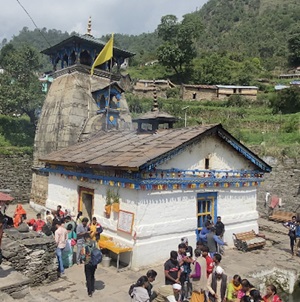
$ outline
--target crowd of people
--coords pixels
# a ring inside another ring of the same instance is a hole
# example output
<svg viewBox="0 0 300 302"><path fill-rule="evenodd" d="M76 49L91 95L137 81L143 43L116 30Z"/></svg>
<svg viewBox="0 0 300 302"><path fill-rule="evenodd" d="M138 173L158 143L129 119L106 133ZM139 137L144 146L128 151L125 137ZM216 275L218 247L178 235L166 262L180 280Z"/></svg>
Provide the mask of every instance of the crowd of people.
<svg viewBox="0 0 300 302"><path fill-rule="evenodd" d="M222 240L225 232L225 226L222 222L221 217L217 217L216 223L213 222L212 217L208 215L203 227L197 235L196 249L189 245L188 238L184 237L178 245L178 249L170 252L170 257L164 264L164 270L165 284L154 289L152 283L157 276L157 272L151 269L146 275L139 278L136 283L130 286L129 294L133 302L182 302L186 301L197 302L282 302L277 293L277 288L272 284L267 286L265 296L261 294L247 279L242 279L240 275L236 274L230 280L221 265L223 248L227 244ZM88 295L92 297L95 287L95 271L102 258L102 254L97 243L103 230L94 216L90 224L88 218L82 216L81 211L74 220L68 210L63 211L60 205L55 211L47 210L43 218L41 213L36 214L36 219L27 220L27 215L22 205L18 204L12 221L6 218L2 221L4 228L12 226L22 231L31 229L45 236L53 236L57 245L56 252L58 263L58 271L60 275L64 275L64 269L74 264L84 264L84 270ZM297 254L300 241L300 224L293 215L292 220L284 225L289 231L292 255ZM294 250L295 242L297 248Z"/></svg>
<svg viewBox="0 0 300 302"><path fill-rule="evenodd" d="M89 224L88 217L84 217L80 211L75 219L68 210L62 211L62 207L58 205L56 210L47 210L44 216L40 213L36 213L36 219L27 219L27 213L21 204L17 204L13 219L5 215L3 221L3 228L15 227L21 232L26 232L30 230L36 231L42 236L51 236L55 239L56 245L56 254L58 262L58 272L59 276L64 275L65 269L76 263L78 265L84 264L84 270L86 279L87 293L91 297L95 289L95 273L97 266L101 261L103 255L98 247L98 242L100 239L100 235L103 231L102 227L94 216Z"/></svg>
<svg viewBox="0 0 300 302"><path fill-rule="evenodd" d="M267 286L265 295L261 295L260 291L253 286L248 279L242 279L240 275L235 274L230 281L221 265L223 249L222 247L227 244L223 240L225 228L219 216L215 225L209 215L204 227L198 235L198 239L195 250L189 245L188 238L182 238L177 251L174 250L170 252L170 258L164 263L165 284L154 290L151 284L157 275L156 271L150 270L146 275L139 278L136 283L130 287L129 293L133 302L183 302L185 301L196 302L280 302L281 300L277 294L277 288L272 284Z"/></svg>

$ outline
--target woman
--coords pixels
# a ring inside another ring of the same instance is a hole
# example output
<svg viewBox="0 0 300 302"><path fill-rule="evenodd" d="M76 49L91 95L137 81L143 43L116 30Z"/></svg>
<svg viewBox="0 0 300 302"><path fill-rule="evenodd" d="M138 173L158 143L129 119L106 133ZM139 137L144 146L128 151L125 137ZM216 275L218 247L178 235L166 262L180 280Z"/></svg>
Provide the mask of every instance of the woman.
<svg viewBox="0 0 300 302"><path fill-rule="evenodd" d="M232 281L228 284L227 291L227 301L230 302L234 302L237 297L238 292L242 289L241 281L241 277L238 275L234 275Z"/></svg>
<svg viewBox="0 0 300 302"><path fill-rule="evenodd" d="M14 215L14 227L17 228L22 222L22 218L25 218L26 220L26 212L22 206L21 204L17 204L16 209Z"/></svg>
<svg viewBox="0 0 300 302"><path fill-rule="evenodd" d="M263 298L263 301L266 302L280 302L282 301L278 295L277 294L277 288L272 284L271 284L267 286L266 290L266 294Z"/></svg>
<svg viewBox="0 0 300 302"><path fill-rule="evenodd" d="M148 278L147 276L143 276L139 278L134 286L131 294L132 302L149 302L150 300L150 298L148 292L146 288L147 288L149 284Z"/></svg>
<svg viewBox="0 0 300 302"><path fill-rule="evenodd" d="M255 289L252 289L250 292L250 297L251 297L253 302L263 302L263 298L261 296L259 291Z"/></svg>
<svg viewBox="0 0 300 302"><path fill-rule="evenodd" d="M83 216L82 218L83 214L82 211L79 211L76 218L76 224L78 225L82 223L82 222Z"/></svg>
<svg viewBox="0 0 300 302"><path fill-rule="evenodd" d="M236 301L241 301L241 297L242 298L245 296L250 296L250 291L253 289L255 289L253 285L246 279L243 279L241 282L241 284L242 288L238 291L237 296L238 300Z"/></svg>

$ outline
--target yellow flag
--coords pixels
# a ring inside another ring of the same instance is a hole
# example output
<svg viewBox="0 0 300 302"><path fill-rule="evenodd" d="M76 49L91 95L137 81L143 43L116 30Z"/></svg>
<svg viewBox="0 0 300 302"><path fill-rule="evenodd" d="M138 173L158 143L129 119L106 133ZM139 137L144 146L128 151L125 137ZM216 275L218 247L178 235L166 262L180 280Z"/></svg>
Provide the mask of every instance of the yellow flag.
<svg viewBox="0 0 300 302"><path fill-rule="evenodd" d="M95 67L102 64L107 61L111 59L113 55L113 42L114 36L113 33L110 39L106 44L102 50L97 57L93 64L91 68L91 75L93 75Z"/></svg>

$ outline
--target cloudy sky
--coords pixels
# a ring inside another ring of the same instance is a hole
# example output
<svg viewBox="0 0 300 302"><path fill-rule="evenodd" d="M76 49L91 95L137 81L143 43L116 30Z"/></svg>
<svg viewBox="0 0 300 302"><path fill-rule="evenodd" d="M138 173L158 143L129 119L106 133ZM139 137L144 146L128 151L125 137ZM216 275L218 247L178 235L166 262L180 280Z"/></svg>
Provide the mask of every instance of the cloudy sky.
<svg viewBox="0 0 300 302"><path fill-rule="evenodd" d="M138 34L145 32L152 32L158 25L162 16L169 14L174 14L180 18L185 14L200 8L208 0L104 0L54 0L50 1L42 0L9 0L1 1L0 18L0 43L4 37L9 39L14 35L18 35L19 31L26 25L30 30L34 29L34 25L22 8L19 3L23 5L39 28L55 29L69 32L74 31L84 34L86 30L88 18L92 16L92 33L95 37L99 37L103 34L112 33Z"/></svg>

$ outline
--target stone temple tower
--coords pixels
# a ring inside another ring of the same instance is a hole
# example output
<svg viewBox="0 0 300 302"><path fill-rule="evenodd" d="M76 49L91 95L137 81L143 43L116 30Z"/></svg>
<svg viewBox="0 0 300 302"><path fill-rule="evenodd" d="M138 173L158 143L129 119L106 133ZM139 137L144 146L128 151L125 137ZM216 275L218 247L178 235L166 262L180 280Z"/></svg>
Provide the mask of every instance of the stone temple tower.
<svg viewBox="0 0 300 302"><path fill-rule="evenodd" d="M41 52L50 57L53 67L53 80L44 103L37 127L34 145L34 160L32 186L30 202L32 206L44 206L47 198L48 176L43 170L44 166L38 159L51 152L74 144L88 138L100 130L121 129L131 129L132 123L127 103L123 93L122 82L122 77L120 73L120 67L126 58L131 57L135 54L114 47L112 62L109 61L95 68L93 76L90 75L91 66L105 44L91 35L91 22L90 19L86 35L75 35Z"/></svg>

